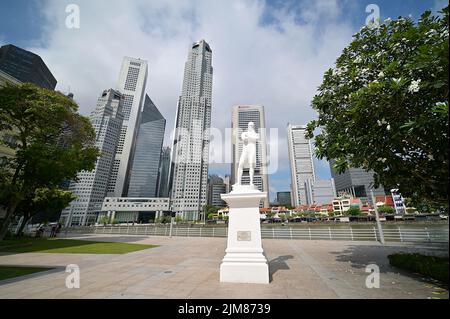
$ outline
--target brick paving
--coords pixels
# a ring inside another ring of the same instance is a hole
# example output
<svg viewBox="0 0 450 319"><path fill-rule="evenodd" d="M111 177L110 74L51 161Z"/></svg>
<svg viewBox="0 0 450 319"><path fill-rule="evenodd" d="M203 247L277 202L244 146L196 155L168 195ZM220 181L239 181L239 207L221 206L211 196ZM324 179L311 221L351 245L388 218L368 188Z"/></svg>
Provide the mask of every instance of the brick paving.
<svg viewBox="0 0 450 319"><path fill-rule="evenodd" d="M91 235L72 238L143 243L160 245L159 247L121 255L28 253L20 254L12 254L0 253L0 265L52 266L57 268L51 271L29 275L25 277L0 281L0 298L196 298L237 298L241 299L254 298L394 298L449 299L448 289L440 287L434 282L416 275L404 273L390 266L387 259L387 255L394 252L424 252L437 255L448 255L448 245L440 246L415 246L398 243L383 246L374 242L318 241L266 239L262 243L269 263L271 281L269 285L219 283L219 268L226 246L226 238L200 238L129 236L116 235ZM81 278L79 289L68 289L65 285L66 276L65 267L69 264L77 264L80 268ZM364 268L369 264L377 264L380 268L380 288L367 289L365 282L368 275Z"/></svg>

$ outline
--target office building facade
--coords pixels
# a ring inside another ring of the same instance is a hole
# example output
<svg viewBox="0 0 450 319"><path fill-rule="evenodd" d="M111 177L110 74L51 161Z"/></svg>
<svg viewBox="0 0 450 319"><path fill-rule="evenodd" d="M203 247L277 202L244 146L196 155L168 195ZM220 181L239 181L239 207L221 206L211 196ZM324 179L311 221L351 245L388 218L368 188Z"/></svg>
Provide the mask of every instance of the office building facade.
<svg viewBox="0 0 450 319"><path fill-rule="evenodd" d="M164 136L166 121L147 94L140 117L135 150L131 167L130 180L127 195L129 197L156 197L158 192L158 180L162 148Z"/></svg>
<svg viewBox="0 0 450 319"><path fill-rule="evenodd" d="M143 60L128 57L124 57L121 68L117 88L124 96L123 105L123 122L118 143L112 172L108 187L108 196L115 197L120 197L127 196L130 179L132 165L135 152L137 136L139 130L140 118L142 114L141 111L144 105L144 98L148 69L147 62Z"/></svg>
<svg viewBox="0 0 450 319"><path fill-rule="evenodd" d="M90 119L96 134L96 140L95 145L99 150L101 155L96 162L94 170L90 171L82 171L77 174L77 181L70 182L69 189L77 198L71 202L69 206L62 211L60 219L64 225L87 225L95 223L98 214L101 210L102 204L107 192L108 181L112 170L123 119L122 107L123 99L123 95L118 91L111 89L103 91L95 109L91 114Z"/></svg>
<svg viewBox="0 0 450 319"><path fill-rule="evenodd" d="M13 85L18 85L25 82L32 83L40 87L53 90L56 86L57 81L56 80L44 62L41 57L29 51L24 50L13 45L5 45L0 48L0 89L8 84ZM0 157L15 157L15 151L9 147L0 143ZM12 142L14 139L7 130L2 130L0 133L0 140Z"/></svg>
<svg viewBox="0 0 450 319"><path fill-rule="evenodd" d="M40 87L52 90L55 89L57 82L55 78L39 55L33 53L10 44L0 47L0 71L1 71L18 82L25 83L33 83ZM2 82L9 79L5 76L4 76Z"/></svg>
<svg viewBox="0 0 450 319"><path fill-rule="evenodd" d="M209 148L209 135L211 118L212 79L213 75L212 60L212 50L206 41L202 40L193 44L188 56L185 66L182 93L178 101L174 139L172 149L171 188L172 210L183 219L194 220L198 219L202 210L207 201L207 191Z"/></svg>
<svg viewBox="0 0 450 319"><path fill-rule="evenodd" d="M333 178L325 180L315 180L308 179L305 183L306 205L322 205L331 204L337 195L335 190L334 179Z"/></svg>
<svg viewBox="0 0 450 319"><path fill-rule="evenodd" d="M216 175L211 175L208 179L208 199L207 201L208 205L212 205L218 207L225 207L226 203L221 199L221 194L225 194L227 190L227 186L222 178Z"/></svg>
<svg viewBox="0 0 450 319"><path fill-rule="evenodd" d="M296 207L307 204L307 199L305 187L305 182L308 180L315 181L315 176L313 158L313 154L310 140L305 137L306 129L306 125L294 125L288 124L287 130L288 144L288 149L291 173L291 190L292 206Z"/></svg>
<svg viewBox="0 0 450 319"><path fill-rule="evenodd" d="M351 167L347 169L344 173L339 174L334 170L333 166L335 162L332 159L330 162L330 167L332 176L335 182L335 186L338 197L339 196L347 194L353 197L360 198L364 203L368 203L373 205L371 197L371 190L373 189L374 196L380 195L384 195L389 194L383 187L374 188L374 181L373 172L365 170L361 168L355 168Z"/></svg>
<svg viewBox="0 0 450 319"><path fill-rule="evenodd" d="M290 191L286 191L284 192L277 192L277 204L281 206L291 206L291 193Z"/></svg>
<svg viewBox="0 0 450 319"><path fill-rule="evenodd" d="M260 105L235 105L232 110L232 148L231 183L235 184L237 180L238 167L240 158L243 148L243 142L241 138L242 133L247 130L249 121L255 123L255 131L260 135L260 139L256 144L256 164L254 168L254 184L260 191L268 193L269 189L267 169L268 163L265 118L264 107ZM249 184L250 180L248 173L248 167L245 167L242 178L242 184ZM269 201L268 196L260 203L260 207L269 207Z"/></svg>
<svg viewBox="0 0 450 319"><path fill-rule="evenodd" d="M169 179L170 175L171 153L171 148L169 147L163 147L161 153L161 158L159 171L158 186L158 197L169 197Z"/></svg>

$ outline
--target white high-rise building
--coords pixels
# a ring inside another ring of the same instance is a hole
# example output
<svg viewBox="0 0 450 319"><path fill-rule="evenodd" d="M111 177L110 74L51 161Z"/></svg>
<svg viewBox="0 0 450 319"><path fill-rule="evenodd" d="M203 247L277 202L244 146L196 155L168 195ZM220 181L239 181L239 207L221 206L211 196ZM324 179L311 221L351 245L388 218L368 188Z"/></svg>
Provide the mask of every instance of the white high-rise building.
<svg viewBox="0 0 450 319"><path fill-rule="evenodd" d="M232 166L231 183L235 185L237 176L238 166L243 147L243 142L241 138L242 133L247 130L249 121L255 123L255 131L260 134L260 139L256 144L256 164L254 170L254 184L261 192L269 192L267 168L268 168L267 145L265 126L265 120L264 107L260 105L238 105L233 107L232 112L232 130L233 134L232 139ZM242 179L243 184L250 184L250 178L248 174L248 168L244 168ZM266 199L260 203L261 207L269 208L269 200L267 196Z"/></svg>
<svg viewBox="0 0 450 319"><path fill-rule="evenodd" d="M134 153L136 146L136 140L139 128L140 118L145 98L145 92L148 70L147 61L128 57L124 57L117 86L118 90L124 95L123 106L123 114L124 118L116 153L112 172L108 187L108 196L117 197L127 196L131 169Z"/></svg>
<svg viewBox="0 0 450 319"><path fill-rule="evenodd" d="M331 179L321 180L317 180L313 181L309 179L305 182L306 201L305 205L314 205L312 204L321 205L331 204L337 195L335 189L334 180L332 177Z"/></svg>
<svg viewBox="0 0 450 319"><path fill-rule="evenodd" d="M95 129L96 137L95 145L99 150L101 154L96 162L94 170L90 171L82 171L77 174L77 182L71 182L68 189L77 197L69 206L62 211L61 216L61 222L66 225L88 225L96 222L97 214L101 211L103 199L106 197L108 181L111 173L121 130L123 117L122 109L123 95L119 92L112 89L104 91L99 99L95 110L91 113L90 118L93 128Z"/></svg>
<svg viewBox="0 0 450 319"><path fill-rule="evenodd" d="M312 148L310 142L310 140L305 137L306 129L306 125L294 125L288 124L287 130L288 142L288 148L291 173L291 193L292 205L296 207L300 205L306 205L308 201L305 189L305 182L308 180L315 181L315 176L313 159Z"/></svg>
<svg viewBox="0 0 450 319"><path fill-rule="evenodd" d="M212 78L213 74L212 61L212 53L209 44L202 40L193 44L188 56L185 66L182 93L179 98L176 119L176 130L173 143L172 164L171 174L172 178L171 188L172 209L177 215L190 220L198 219L199 215L207 201L207 191L209 148L209 134L211 118Z"/></svg>

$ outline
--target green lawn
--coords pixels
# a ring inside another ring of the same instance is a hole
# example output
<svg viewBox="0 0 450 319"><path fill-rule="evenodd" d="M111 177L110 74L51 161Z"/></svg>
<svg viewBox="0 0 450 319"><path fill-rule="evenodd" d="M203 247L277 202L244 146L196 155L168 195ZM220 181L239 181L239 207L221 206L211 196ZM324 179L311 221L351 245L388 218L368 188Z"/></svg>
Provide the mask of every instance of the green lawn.
<svg viewBox="0 0 450 319"><path fill-rule="evenodd" d="M123 254L140 250L157 247L157 245L151 245L115 242L104 242L80 240L51 238L27 238L23 238L0 241L0 252L23 253L31 252L48 253L75 253L98 254Z"/></svg>
<svg viewBox="0 0 450 319"><path fill-rule="evenodd" d="M0 266L0 281L3 280L22 276L38 272L50 270L51 268L32 267L8 266Z"/></svg>

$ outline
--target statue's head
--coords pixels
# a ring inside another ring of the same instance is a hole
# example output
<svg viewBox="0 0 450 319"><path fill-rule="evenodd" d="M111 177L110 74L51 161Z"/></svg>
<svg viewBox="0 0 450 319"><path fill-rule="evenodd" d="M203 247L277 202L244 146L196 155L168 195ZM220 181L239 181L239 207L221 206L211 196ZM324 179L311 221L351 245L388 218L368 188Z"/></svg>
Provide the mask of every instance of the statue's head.
<svg viewBox="0 0 450 319"><path fill-rule="evenodd" d="M253 129L253 131L255 127L254 122L249 122L248 125L248 129Z"/></svg>

